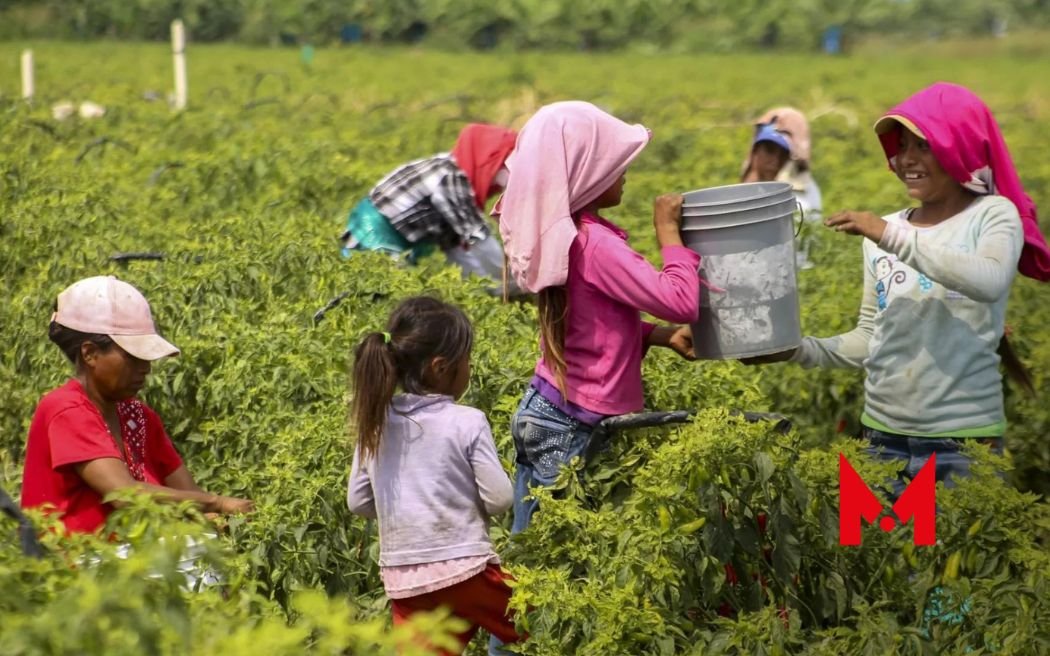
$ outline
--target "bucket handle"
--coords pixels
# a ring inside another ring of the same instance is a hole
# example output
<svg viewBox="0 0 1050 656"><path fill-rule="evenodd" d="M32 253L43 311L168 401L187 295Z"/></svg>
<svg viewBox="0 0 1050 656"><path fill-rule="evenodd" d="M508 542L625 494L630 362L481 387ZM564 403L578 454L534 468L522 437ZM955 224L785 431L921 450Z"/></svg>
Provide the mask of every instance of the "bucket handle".
<svg viewBox="0 0 1050 656"><path fill-rule="evenodd" d="M794 238L797 239L801 233L805 224L805 211L800 201L796 198L795 203L799 212L799 218L797 227L794 234Z"/></svg>

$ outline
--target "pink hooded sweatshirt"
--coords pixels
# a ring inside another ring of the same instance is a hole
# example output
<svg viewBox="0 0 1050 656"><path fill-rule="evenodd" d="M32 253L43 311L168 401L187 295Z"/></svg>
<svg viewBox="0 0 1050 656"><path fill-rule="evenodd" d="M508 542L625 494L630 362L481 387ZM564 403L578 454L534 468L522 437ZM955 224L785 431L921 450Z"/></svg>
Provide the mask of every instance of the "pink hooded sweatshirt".
<svg viewBox="0 0 1050 656"><path fill-rule="evenodd" d="M886 113L874 126L892 170L895 166L899 145L901 119L912 124L929 144L931 151L945 172L966 188L978 194L995 194L1008 198L1016 206L1022 221L1025 241L1017 270L1023 275L1043 282L1050 281L1050 251L1038 225L1035 204L1025 192L997 123L989 109L977 95L965 87L941 82L920 91Z"/></svg>

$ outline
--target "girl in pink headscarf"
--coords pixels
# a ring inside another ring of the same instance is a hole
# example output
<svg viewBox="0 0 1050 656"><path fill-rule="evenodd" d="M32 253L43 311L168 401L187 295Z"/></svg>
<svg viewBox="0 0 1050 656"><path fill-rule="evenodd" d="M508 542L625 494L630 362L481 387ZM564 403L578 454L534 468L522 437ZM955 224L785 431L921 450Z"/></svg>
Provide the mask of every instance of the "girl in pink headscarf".
<svg viewBox="0 0 1050 656"><path fill-rule="evenodd" d="M511 422L517 455L513 532L526 528L536 507L535 500L526 501L530 486L552 485L562 465L586 452L594 426L606 417L643 409L641 359L650 346L669 347L687 359L693 358L688 328L660 327L641 321L641 311L677 324L695 321L699 311L699 256L683 246L679 235L681 195L666 195L655 199L653 220L665 265L658 271L628 245L626 233L599 213L621 203L627 167L650 140L649 130L640 125L629 125L586 102L559 102L541 108L526 124L508 161L509 182L497 209L510 266L518 285L538 295L542 353L533 378Z"/></svg>
<svg viewBox="0 0 1050 656"><path fill-rule="evenodd" d="M902 464L893 492L896 496L935 454L935 477L951 485L950 475L965 475L970 463L960 444L976 438L1000 452L1006 427L999 365L1001 354L1009 372L1031 391L1031 383L1004 336L1004 318L1009 291L1016 272L1043 281L1050 280L1050 250L1038 228L1035 205L1025 193L995 119L982 101L967 88L941 82L915 94L882 117L875 126L891 169L919 205L881 218L870 212L847 211L830 216L824 223L834 230L864 237L864 294L857 328L847 333L824 339L806 337L798 350L750 362L790 359L805 366L865 368L866 406L860 422L873 454Z"/></svg>

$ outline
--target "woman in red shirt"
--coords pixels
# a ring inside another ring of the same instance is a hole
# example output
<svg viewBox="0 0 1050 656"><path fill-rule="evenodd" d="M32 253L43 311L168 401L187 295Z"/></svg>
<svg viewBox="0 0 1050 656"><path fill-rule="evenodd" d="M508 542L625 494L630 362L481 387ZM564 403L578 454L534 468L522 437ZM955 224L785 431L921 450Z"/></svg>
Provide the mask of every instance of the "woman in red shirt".
<svg viewBox="0 0 1050 656"><path fill-rule="evenodd" d="M212 494L198 487L169 439L158 415L137 397L155 360L180 353L177 348L157 334L148 302L136 288L111 276L99 276L78 281L59 294L48 336L75 365L75 377L43 397L35 412L28 435L21 501L23 509L42 506L60 514L66 529L72 532L94 532L103 525L114 504L102 501L108 493L127 488L139 488L163 500L196 502L204 511L228 514L252 511L252 501Z"/></svg>

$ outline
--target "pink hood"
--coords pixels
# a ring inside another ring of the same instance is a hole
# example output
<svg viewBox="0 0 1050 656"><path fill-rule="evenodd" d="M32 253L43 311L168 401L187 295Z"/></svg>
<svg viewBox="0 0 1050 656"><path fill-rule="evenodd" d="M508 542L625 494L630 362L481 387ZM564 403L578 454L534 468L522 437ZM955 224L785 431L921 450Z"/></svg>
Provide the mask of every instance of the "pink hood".
<svg viewBox="0 0 1050 656"><path fill-rule="evenodd" d="M577 232L573 216L592 202L616 182L650 139L650 132L642 125L630 125L586 102L567 101L550 104L540 109L520 131L515 148L505 163L510 173L506 189L492 214L500 216L500 229L512 273L520 286L532 292L566 283L569 251Z"/></svg>
<svg viewBox="0 0 1050 656"><path fill-rule="evenodd" d="M1050 280L1050 251L1038 225L1035 204L1025 192L998 126L991 112L976 94L962 86L941 82L921 90L885 114L875 126L890 166L894 168L899 146L900 119L913 124L922 134L941 167L959 183L976 193L1001 195L1012 201L1018 210L1023 224L1025 242L1018 266L1020 274L1045 282Z"/></svg>

